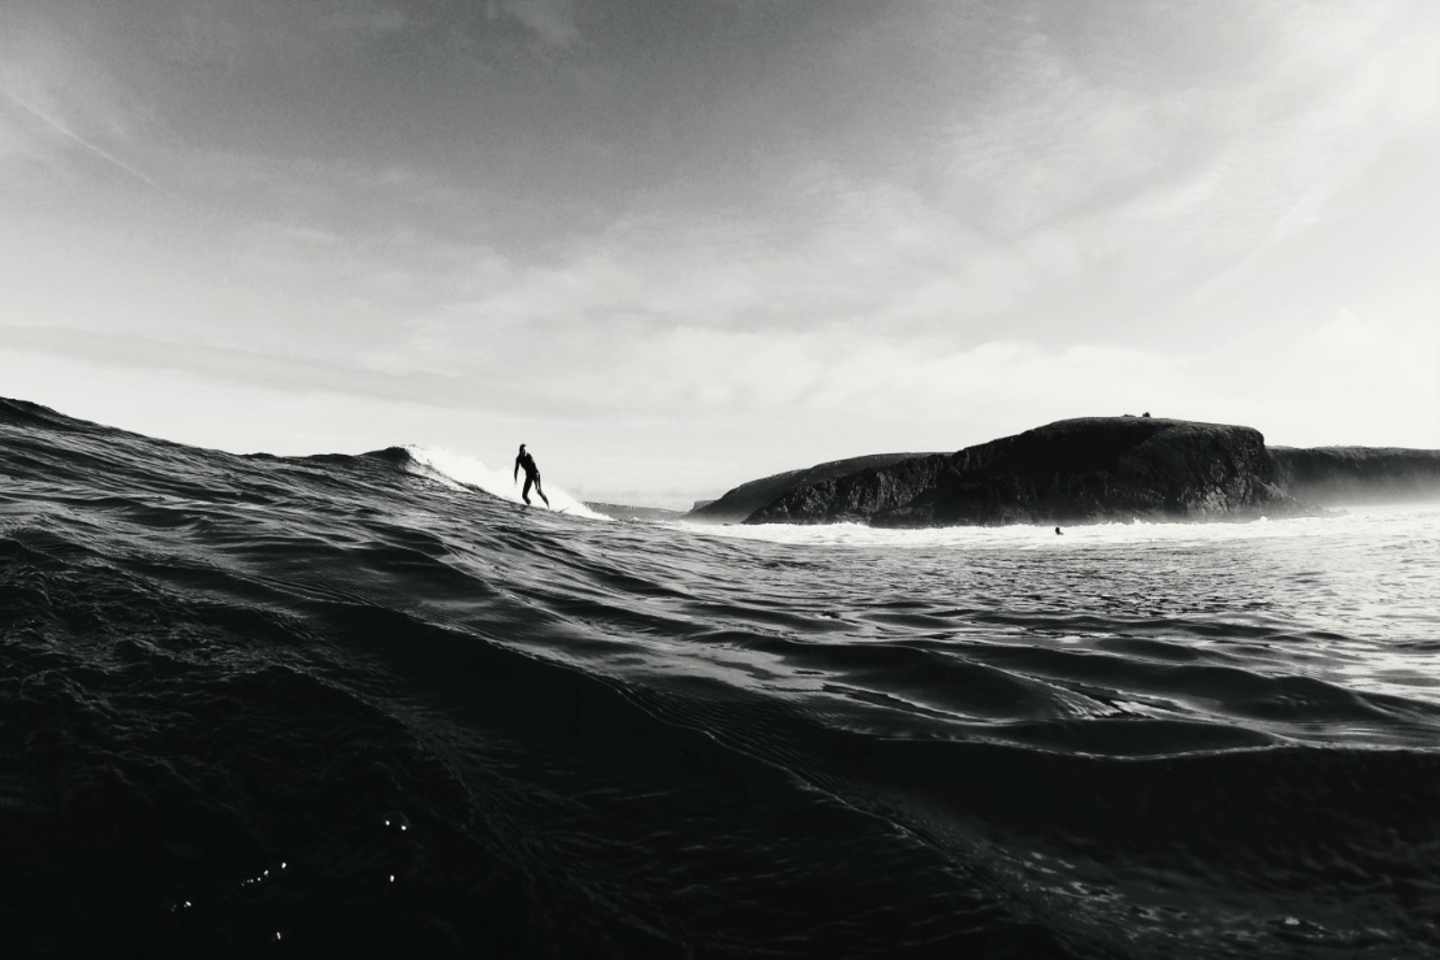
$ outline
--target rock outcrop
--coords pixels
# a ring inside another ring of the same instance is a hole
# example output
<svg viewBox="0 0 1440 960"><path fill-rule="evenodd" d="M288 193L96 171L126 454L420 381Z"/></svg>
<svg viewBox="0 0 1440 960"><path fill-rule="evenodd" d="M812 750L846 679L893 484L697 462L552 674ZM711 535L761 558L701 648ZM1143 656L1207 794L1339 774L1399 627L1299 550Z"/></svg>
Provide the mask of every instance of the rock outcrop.
<svg viewBox="0 0 1440 960"><path fill-rule="evenodd" d="M1276 485L1276 469L1259 431L1246 427L1152 418L1115 417L1066 420L946 455L912 457L806 483L798 483L747 517L749 523L862 521L881 526L989 525L1015 523L1068 523L1103 520L1158 519L1179 520L1237 518L1304 512L1305 508Z"/></svg>
<svg viewBox="0 0 1440 960"><path fill-rule="evenodd" d="M926 455L905 453L871 455L827 462L805 469L793 470L748 482L732 489L716 500L699 503L684 519L717 522L742 521L790 491L872 468L882 467Z"/></svg>
<svg viewBox="0 0 1440 960"><path fill-rule="evenodd" d="M1279 483L1290 495L1307 502L1334 505L1425 500L1440 500L1440 450L1395 448L1342 447L1298 448L1270 447Z"/></svg>
<svg viewBox="0 0 1440 960"><path fill-rule="evenodd" d="M943 475L952 469L950 456L941 454L905 457L890 464L872 465L842 475L827 477L814 482L792 484L788 490L747 516L746 523L811 523L868 522L871 517L906 506L934 487Z"/></svg>

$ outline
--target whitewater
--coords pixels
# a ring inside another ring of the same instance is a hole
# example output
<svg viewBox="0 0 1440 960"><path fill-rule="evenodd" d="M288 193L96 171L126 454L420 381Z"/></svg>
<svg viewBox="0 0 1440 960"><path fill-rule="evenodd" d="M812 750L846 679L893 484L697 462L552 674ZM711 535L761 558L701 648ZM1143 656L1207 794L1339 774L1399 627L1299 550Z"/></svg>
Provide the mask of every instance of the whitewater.
<svg viewBox="0 0 1440 960"><path fill-rule="evenodd" d="M398 447L359 456L241 456L171 444L0 399L0 956L1053 957L1433 957L1440 926L1440 504L1356 508L1321 517L1211 524L1113 524L908 531L607 521L554 485L553 510L519 505L512 477L454 453Z"/></svg>
<svg viewBox="0 0 1440 960"><path fill-rule="evenodd" d="M403 469L414 475L426 477L456 490L478 490L512 503L523 504L522 491L513 468L508 478L503 470L492 469L479 459L440 448L426 448L408 445L400 449L408 456L400 460ZM608 516L596 512L563 489L552 485L546 491L549 501L547 509L595 520L609 520ZM543 500L536 494L532 499L532 506L541 507Z"/></svg>

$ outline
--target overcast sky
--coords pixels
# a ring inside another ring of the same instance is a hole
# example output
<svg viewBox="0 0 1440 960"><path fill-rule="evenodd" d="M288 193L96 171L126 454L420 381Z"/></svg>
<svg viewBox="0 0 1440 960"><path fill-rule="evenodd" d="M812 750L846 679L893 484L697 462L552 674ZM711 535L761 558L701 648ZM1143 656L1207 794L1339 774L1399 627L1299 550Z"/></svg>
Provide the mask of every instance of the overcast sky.
<svg viewBox="0 0 1440 960"><path fill-rule="evenodd" d="M0 393L154 436L241 452L355 452L413 441L504 466L527 441L550 482L587 498L677 506L756 477L845 456L894 451L950 451L1070 416L1139 413L1254 425L1273 443L1440 446L1440 3L1418 0L334 0L7 0L0 4Z"/></svg>

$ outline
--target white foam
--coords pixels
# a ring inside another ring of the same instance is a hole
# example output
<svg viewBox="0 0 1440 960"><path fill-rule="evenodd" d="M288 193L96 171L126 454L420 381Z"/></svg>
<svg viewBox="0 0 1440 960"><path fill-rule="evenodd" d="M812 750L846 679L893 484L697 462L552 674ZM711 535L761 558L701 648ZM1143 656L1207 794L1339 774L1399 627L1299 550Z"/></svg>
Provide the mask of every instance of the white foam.
<svg viewBox="0 0 1440 960"><path fill-rule="evenodd" d="M1433 504L1353 507L1324 516L1209 523L1157 522L1106 523L1063 526L1064 535L1056 536L1053 525L1028 525L902 529L873 528L860 524L819 524L716 525L679 521L672 526L700 534L795 544L929 548L950 547L1056 550L1079 549L1098 544L1117 544L1207 542L1351 535L1374 537L1440 537L1440 508Z"/></svg>
<svg viewBox="0 0 1440 960"><path fill-rule="evenodd" d="M457 489L467 487L480 489L502 499L522 504L523 475L519 480L501 470L492 469L478 459L439 448L424 448L406 445L406 450L417 464L424 468L423 474ZM542 481L552 510L572 515L604 520L609 518L592 510L562 489ZM532 505L543 508L544 502L531 490Z"/></svg>

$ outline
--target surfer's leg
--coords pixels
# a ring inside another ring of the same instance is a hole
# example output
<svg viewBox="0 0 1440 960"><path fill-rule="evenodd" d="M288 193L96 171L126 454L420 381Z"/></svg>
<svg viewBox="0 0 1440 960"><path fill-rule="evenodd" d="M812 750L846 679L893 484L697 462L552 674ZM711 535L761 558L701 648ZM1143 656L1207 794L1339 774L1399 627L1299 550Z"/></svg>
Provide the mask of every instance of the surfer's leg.
<svg viewBox="0 0 1440 960"><path fill-rule="evenodd" d="M547 507L551 505L542 488L539 476L535 477L535 486L537 492L545 503Z"/></svg>
<svg viewBox="0 0 1440 960"><path fill-rule="evenodd" d="M528 506L531 502L529 496L529 491L532 484L532 479L528 474L522 490L522 498Z"/></svg>

